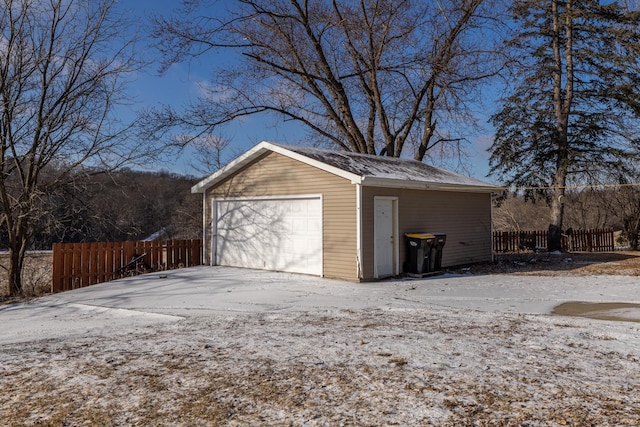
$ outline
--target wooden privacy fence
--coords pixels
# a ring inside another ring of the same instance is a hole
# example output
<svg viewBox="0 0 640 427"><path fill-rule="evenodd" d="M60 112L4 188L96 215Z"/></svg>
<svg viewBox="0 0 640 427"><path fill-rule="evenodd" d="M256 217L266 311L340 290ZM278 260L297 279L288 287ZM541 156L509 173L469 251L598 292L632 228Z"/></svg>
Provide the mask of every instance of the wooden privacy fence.
<svg viewBox="0 0 640 427"><path fill-rule="evenodd" d="M126 276L140 273L173 269L198 265L202 265L202 240L168 240L166 241L137 241L115 242L75 243L59 243L53 245L52 292L58 292L87 286L112 280Z"/></svg>
<svg viewBox="0 0 640 427"><path fill-rule="evenodd" d="M614 234L613 229L587 229L579 230L572 230L569 235L563 233L561 243L563 250L579 252L599 252L614 251ZM547 247L548 231L545 230L541 231L515 231L493 232L493 247L495 253L516 252L530 250L534 250Z"/></svg>

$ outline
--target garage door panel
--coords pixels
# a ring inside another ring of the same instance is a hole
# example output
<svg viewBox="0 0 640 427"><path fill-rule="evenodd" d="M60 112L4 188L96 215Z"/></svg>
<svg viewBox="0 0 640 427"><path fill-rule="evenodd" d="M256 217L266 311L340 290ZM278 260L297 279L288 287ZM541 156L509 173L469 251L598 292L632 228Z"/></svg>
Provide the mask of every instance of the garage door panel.
<svg viewBox="0 0 640 427"><path fill-rule="evenodd" d="M216 264L250 268L295 272L322 275L322 203L319 197L313 198L273 199L219 201L216 204Z"/></svg>

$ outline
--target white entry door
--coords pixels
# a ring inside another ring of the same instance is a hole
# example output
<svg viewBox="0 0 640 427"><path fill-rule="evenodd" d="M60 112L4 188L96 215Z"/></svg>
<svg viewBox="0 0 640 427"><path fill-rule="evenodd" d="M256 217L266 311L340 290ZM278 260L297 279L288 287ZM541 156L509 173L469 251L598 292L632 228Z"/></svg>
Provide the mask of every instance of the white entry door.
<svg viewBox="0 0 640 427"><path fill-rule="evenodd" d="M399 249L397 235L397 198L381 197L374 197L374 256L375 260L374 269L375 278L379 278L398 274L398 265Z"/></svg>
<svg viewBox="0 0 640 427"><path fill-rule="evenodd" d="M215 218L213 225L215 264L222 265L260 269L322 275L322 200L320 196L302 196L286 198L235 199L214 201Z"/></svg>

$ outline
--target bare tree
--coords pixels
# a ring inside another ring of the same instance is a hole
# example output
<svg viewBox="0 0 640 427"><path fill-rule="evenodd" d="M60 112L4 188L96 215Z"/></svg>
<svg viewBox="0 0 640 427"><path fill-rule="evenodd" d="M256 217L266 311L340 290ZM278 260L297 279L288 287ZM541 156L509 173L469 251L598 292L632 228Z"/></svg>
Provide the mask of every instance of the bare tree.
<svg viewBox="0 0 640 427"><path fill-rule="evenodd" d="M406 0L341 1L337 0L238 0L225 2L229 10L222 12L220 2L184 0L181 13L173 17L155 18L155 33L162 56L164 69L179 61L226 49L237 55L224 62L212 60L214 80L202 98L180 112L169 106L150 112L156 135L175 125L190 129L194 138L210 133L220 126L247 115L269 112L284 120L294 120L306 126L315 141L353 152L399 156L409 147L414 158L421 160L435 148L450 146L457 155L464 133L453 130L452 123L465 119L467 133L472 119L466 103L475 96L478 83L497 72L493 44L498 38L495 33L488 33L496 13L489 0L440 0L427 2Z"/></svg>
<svg viewBox="0 0 640 427"><path fill-rule="evenodd" d="M541 230L546 227L546 218L549 212L549 208L543 203L535 203L535 201L527 200L523 197L518 195L510 195L499 200L499 202L494 208L492 219L495 231L530 231Z"/></svg>
<svg viewBox="0 0 640 427"><path fill-rule="evenodd" d="M223 156L223 151L229 144L229 140L226 138L219 135L204 135L194 141L190 141L195 149L195 159L191 166L197 173L201 173L205 176L210 174L216 171L225 165L225 160Z"/></svg>
<svg viewBox="0 0 640 427"><path fill-rule="evenodd" d="M0 106L0 224L6 232L11 259L9 268L10 294L15 295L22 293L22 270L24 257L36 223L44 214L46 196L70 181L81 179L89 171L115 167L131 157L132 153L126 143L130 127L122 124L113 115L114 107L124 100L124 77L136 68L132 40L123 37L127 32L123 22L114 18L114 0L97 0L89 2L76 0L0 0Z"/></svg>
<svg viewBox="0 0 640 427"><path fill-rule="evenodd" d="M575 229L602 228L616 225L615 213L611 211L610 207L611 199L614 190L589 186L585 188L578 188L574 190L567 190L564 203L565 217L565 222L567 226Z"/></svg>

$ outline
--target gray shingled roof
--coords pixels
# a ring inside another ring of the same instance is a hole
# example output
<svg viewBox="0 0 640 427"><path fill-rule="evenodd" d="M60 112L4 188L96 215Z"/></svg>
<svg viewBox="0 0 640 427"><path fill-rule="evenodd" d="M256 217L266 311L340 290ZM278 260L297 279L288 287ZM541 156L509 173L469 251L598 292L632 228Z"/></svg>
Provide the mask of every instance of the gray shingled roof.
<svg viewBox="0 0 640 427"><path fill-rule="evenodd" d="M448 184L477 187L494 187L488 183L414 160L354 153L298 146L293 146L278 144L273 144L304 156L365 178L419 182L439 184Z"/></svg>
<svg viewBox="0 0 640 427"><path fill-rule="evenodd" d="M268 152L276 152L306 163L351 180L355 184L388 187L394 187L424 189L443 189L464 191L494 192L500 188L482 181L413 160L362 154L316 148L278 144L264 141L257 145L215 173L192 187L192 192L200 193L241 169Z"/></svg>

